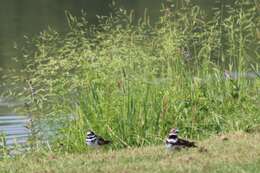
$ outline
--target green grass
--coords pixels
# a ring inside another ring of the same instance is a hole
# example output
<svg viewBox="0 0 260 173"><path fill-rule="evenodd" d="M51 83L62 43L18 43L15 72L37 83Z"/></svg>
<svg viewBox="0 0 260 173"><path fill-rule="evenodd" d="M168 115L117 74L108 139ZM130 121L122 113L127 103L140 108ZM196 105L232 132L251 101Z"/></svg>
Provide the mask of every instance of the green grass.
<svg viewBox="0 0 260 173"><path fill-rule="evenodd" d="M120 173L125 172L130 173L138 172L142 173L159 172L167 173L174 172L181 172L186 173L190 172L195 173L206 173L210 172L219 173L256 173L260 171L260 133L254 133L252 134L240 132L210 137L209 139L199 142L198 145L207 149L207 151L202 152L197 149L183 150L179 152L170 152L165 150L164 146L149 146L145 147L116 150L92 150L88 152L77 154L63 154L39 152L21 156L13 159L7 159L0 162L0 173L7 173L72 173L91 172Z"/></svg>

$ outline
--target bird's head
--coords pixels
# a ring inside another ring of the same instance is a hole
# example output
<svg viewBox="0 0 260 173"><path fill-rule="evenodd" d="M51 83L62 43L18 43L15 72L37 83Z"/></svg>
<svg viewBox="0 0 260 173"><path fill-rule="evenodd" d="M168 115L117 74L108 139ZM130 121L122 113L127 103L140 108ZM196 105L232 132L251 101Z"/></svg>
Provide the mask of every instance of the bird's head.
<svg viewBox="0 0 260 173"><path fill-rule="evenodd" d="M91 136L96 134L91 130L88 130L86 134L88 135L86 136Z"/></svg>
<svg viewBox="0 0 260 173"><path fill-rule="evenodd" d="M176 143L178 140L178 134L179 130L176 128L172 128L170 131L170 132L168 136L167 140L171 141L172 143Z"/></svg>
<svg viewBox="0 0 260 173"><path fill-rule="evenodd" d="M172 128L170 131L170 133L178 135L177 134L179 133L179 129L177 128Z"/></svg>

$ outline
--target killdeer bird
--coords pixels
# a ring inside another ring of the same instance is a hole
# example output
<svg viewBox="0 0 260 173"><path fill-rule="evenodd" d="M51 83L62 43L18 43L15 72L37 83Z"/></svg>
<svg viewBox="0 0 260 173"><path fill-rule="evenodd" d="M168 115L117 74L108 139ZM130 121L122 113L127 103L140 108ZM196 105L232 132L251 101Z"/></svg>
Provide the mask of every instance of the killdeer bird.
<svg viewBox="0 0 260 173"><path fill-rule="evenodd" d="M104 145L111 143L111 141L103 139L102 137L97 135L92 131L87 131L86 138L86 144L93 147L96 147Z"/></svg>
<svg viewBox="0 0 260 173"><path fill-rule="evenodd" d="M183 148L197 147L194 142L192 142L182 139L178 138L178 136L179 130L175 128L172 128L170 132L167 139L166 140L166 148L169 149L179 150Z"/></svg>

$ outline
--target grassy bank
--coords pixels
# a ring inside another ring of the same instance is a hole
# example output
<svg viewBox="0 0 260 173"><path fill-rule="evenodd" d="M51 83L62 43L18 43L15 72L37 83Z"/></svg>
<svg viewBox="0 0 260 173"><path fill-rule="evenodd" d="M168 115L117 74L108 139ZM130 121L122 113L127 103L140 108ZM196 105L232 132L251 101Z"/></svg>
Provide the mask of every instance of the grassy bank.
<svg viewBox="0 0 260 173"><path fill-rule="evenodd" d="M206 173L210 172L221 173L257 173L260 169L260 133L251 134L240 132L212 137L197 144L201 147L205 147L208 151L200 151L200 149L194 149L173 153L175 152L167 152L163 146L155 146L125 149L115 151L109 150L93 150L85 153L77 154L34 153L30 155L21 156L14 159L8 159L0 162L0 172L3 173L58 173L68 173L93 172L120 173L125 172L129 173L136 172L144 173L153 172L181 172Z"/></svg>
<svg viewBox="0 0 260 173"><path fill-rule="evenodd" d="M134 17L134 12L116 9L113 15L106 17L99 17L99 24L95 26L89 25L84 13L80 19L67 14L69 30L66 34L61 34L51 29L43 32L37 37L27 39L27 44L19 49L21 54L17 59L22 67L20 71L11 71L10 75L6 77L10 89L7 94L26 101L26 113L32 115L35 121L42 118L52 121L61 127L55 136L52 146L54 151L60 151L81 152L85 150L84 138L86 129L92 129L101 135L118 142L113 143L113 148L119 148L160 144L171 127L180 127L183 136L199 139L221 132L226 132L250 129L260 123L260 110L259 77L251 79L239 75L234 78L227 74L231 72L241 73L258 71L260 58L259 49L259 9L256 1L248 0L237 0L233 6L225 6L224 1L219 1L214 11L214 15L210 17L197 6L183 0L180 7L163 7L161 16L157 23L151 25L146 12L141 20ZM68 121L62 123L58 120L69 115Z"/></svg>

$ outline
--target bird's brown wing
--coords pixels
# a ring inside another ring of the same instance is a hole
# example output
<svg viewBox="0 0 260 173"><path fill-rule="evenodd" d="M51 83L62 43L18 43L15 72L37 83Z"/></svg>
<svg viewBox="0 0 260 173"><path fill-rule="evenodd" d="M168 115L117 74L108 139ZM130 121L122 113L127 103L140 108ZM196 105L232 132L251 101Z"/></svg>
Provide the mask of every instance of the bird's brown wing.
<svg viewBox="0 0 260 173"><path fill-rule="evenodd" d="M101 136L97 136L97 141L98 145L103 145L111 143L111 141L103 139Z"/></svg>
<svg viewBox="0 0 260 173"><path fill-rule="evenodd" d="M181 145L187 147L197 147L194 142L192 142L182 139L179 138L177 144L177 145Z"/></svg>

